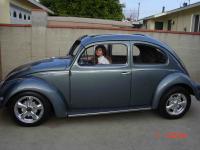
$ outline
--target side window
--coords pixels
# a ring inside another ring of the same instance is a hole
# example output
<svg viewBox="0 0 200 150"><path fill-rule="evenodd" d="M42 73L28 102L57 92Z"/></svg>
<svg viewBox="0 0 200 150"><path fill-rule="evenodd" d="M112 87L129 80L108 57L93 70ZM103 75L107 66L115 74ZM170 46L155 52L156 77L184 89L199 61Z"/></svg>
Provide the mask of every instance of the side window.
<svg viewBox="0 0 200 150"><path fill-rule="evenodd" d="M165 64L167 61L167 57L161 50L156 47L150 45L138 43L139 44L134 44L133 49L133 63L136 64Z"/></svg>
<svg viewBox="0 0 200 150"><path fill-rule="evenodd" d="M88 66L95 65L95 57L94 50L94 46L92 46L87 48L86 48L82 54L78 61L78 64L82 66Z"/></svg>
<svg viewBox="0 0 200 150"><path fill-rule="evenodd" d="M123 44L113 43L108 43L104 44L100 44L94 45L90 47L86 48L80 57L78 61L78 64L82 66L100 65L111 65L122 64L126 64L128 59L128 50L127 46Z"/></svg>
<svg viewBox="0 0 200 150"><path fill-rule="evenodd" d="M113 65L114 64L126 64L128 61L127 62L128 58L127 60L128 56L128 49L126 45L120 44L113 44L112 47L112 53L111 57Z"/></svg>

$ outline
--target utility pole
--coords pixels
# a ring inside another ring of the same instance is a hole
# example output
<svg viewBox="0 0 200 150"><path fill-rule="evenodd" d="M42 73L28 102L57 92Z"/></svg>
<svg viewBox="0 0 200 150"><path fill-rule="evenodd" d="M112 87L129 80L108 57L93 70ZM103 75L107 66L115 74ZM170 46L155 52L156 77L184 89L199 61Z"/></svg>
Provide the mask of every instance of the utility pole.
<svg viewBox="0 0 200 150"><path fill-rule="evenodd" d="M189 6L190 4L190 0L188 0L189 2Z"/></svg>
<svg viewBox="0 0 200 150"><path fill-rule="evenodd" d="M137 20L139 20L140 10L140 1L138 4L138 11Z"/></svg>

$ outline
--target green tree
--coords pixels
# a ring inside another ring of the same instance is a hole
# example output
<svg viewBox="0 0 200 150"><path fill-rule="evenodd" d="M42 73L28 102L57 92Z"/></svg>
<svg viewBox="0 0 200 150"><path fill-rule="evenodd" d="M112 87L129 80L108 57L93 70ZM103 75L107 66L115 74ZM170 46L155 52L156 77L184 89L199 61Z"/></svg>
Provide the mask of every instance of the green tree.
<svg viewBox="0 0 200 150"><path fill-rule="evenodd" d="M115 20L122 20L124 16L123 17L123 12L122 10L124 6L121 4L120 4L119 0L40 0L40 3L55 12L55 15L64 16L86 17L91 18L110 19Z"/></svg>

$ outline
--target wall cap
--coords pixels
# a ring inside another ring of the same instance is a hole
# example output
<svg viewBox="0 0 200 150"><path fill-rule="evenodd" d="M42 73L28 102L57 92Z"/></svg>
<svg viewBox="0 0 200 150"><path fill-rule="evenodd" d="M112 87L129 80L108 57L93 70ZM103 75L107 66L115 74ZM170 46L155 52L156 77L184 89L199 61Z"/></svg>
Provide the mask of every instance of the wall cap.
<svg viewBox="0 0 200 150"><path fill-rule="evenodd" d="M138 29L123 27L119 28L121 27L93 27L79 26L63 25L49 25L46 27L51 28L64 28L79 29L91 29L106 30L112 30L125 31L129 31L144 32L160 33L178 34L191 35L200 35L200 32L187 32L175 31L171 31L155 30L150 30L142 29Z"/></svg>

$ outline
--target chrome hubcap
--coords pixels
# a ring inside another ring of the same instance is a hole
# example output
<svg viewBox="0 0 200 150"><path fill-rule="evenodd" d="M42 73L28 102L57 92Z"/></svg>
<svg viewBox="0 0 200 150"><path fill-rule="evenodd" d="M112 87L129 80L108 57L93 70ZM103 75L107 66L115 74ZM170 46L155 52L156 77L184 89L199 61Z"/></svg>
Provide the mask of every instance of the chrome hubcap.
<svg viewBox="0 0 200 150"><path fill-rule="evenodd" d="M33 123L38 121L39 120L40 120L44 113L44 108L42 103L37 97L31 96L24 96L17 100L17 101L14 107L14 111L15 115L21 122L26 123Z"/></svg>
<svg viewBox="0 0 200 150"><path fill-rule="evenodd" d="M166 104L166 108L167 112L171 115L179 115L186 109L187 103L187 99L185 95L181 93L174 93L176 94L171 95L167 101Z"/></svg>

